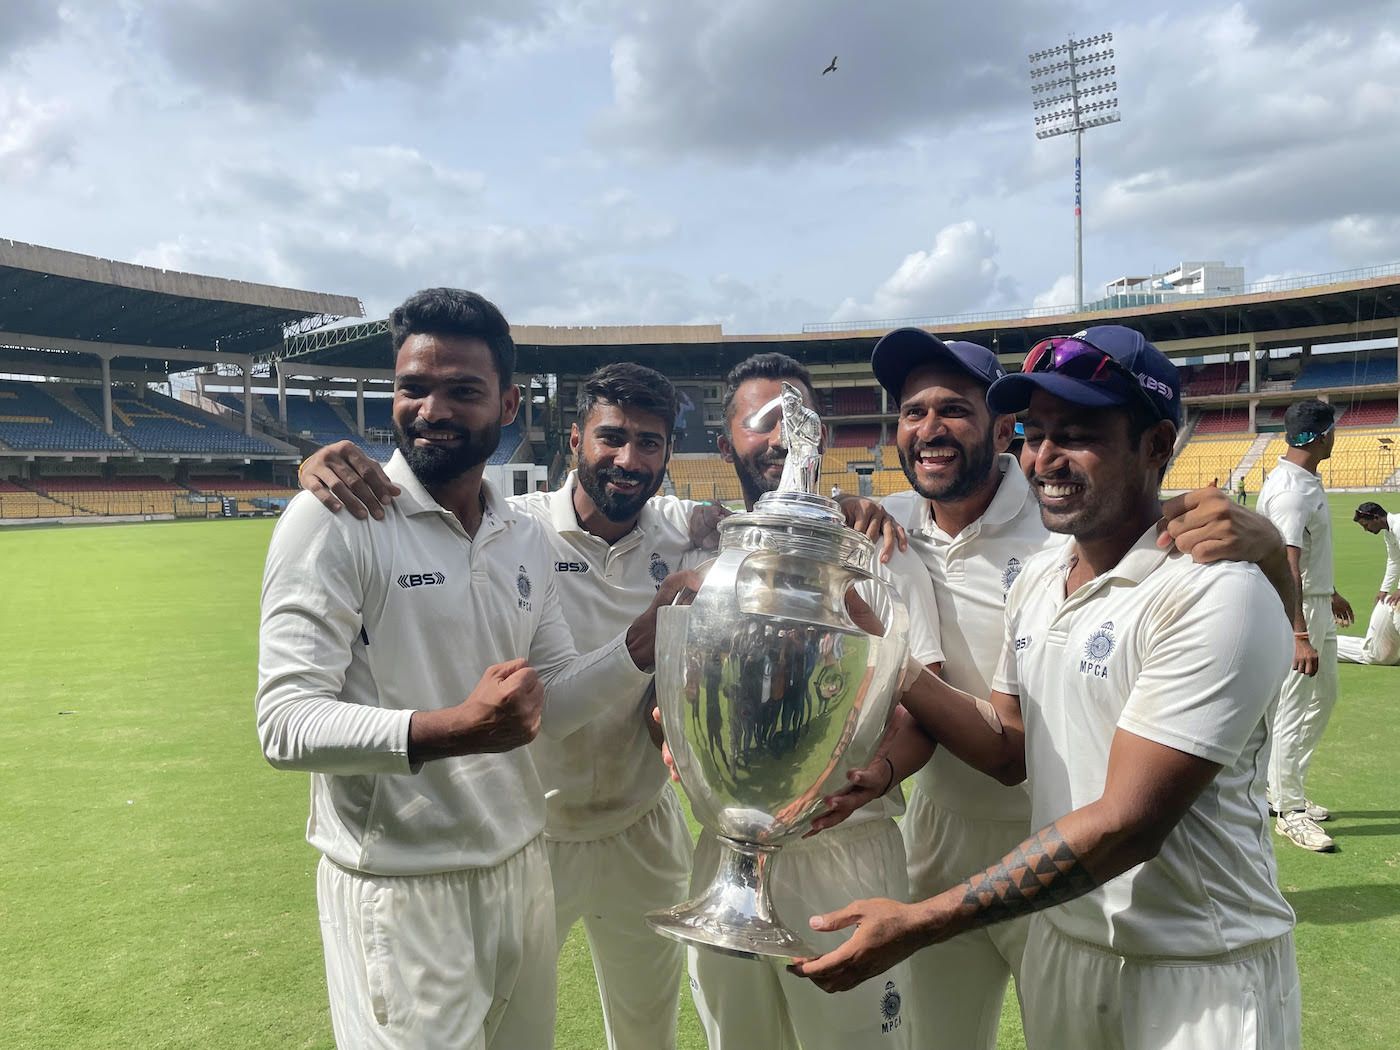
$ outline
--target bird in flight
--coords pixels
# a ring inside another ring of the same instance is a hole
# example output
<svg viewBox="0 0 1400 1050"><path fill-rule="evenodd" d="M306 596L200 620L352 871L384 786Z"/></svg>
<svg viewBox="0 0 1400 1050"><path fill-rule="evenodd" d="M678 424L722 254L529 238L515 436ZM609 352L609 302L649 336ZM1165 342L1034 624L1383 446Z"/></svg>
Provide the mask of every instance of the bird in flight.
<svg viewBox="0 0 1400 1050"><path fill-rule="evenodd" d="M837 67L837 56L834 55L829 65L823 70L821 76L831 72L836 71Z"/></svg>

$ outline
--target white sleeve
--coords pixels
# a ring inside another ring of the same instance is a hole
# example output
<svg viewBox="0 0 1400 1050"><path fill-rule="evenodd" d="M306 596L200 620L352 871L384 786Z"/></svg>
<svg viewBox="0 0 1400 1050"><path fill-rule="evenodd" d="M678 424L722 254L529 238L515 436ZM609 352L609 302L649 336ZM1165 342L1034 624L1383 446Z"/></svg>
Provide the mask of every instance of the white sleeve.
<svg viewBox="0 0 1400 1050"><path fill-rule="evenodd" d="M359 566L364 555L352 535L369 524L329 515L309 493L301 493L290 503L274 531L268 552L262 589L258 687L255 701L258 736L266 759L277 768L334 774L411 773L407 755L410 710L388 710L369 705L372 698L344 697L345 673L362 626L364 588Z"/></svg>
<svg viewBox="0 0 1400 1050"><path fill-rule="evenodd" d="M1312 510L1311 500L1302 493L1295 490L1286 490L1273 497L1268 503L1267 516L1279 530L1286 545L1301 549L1305 547L1307 527Z"/></svg>
<svg viewBox="0 0 1400 1050"><path fill-rule="evenodd" d="M932 581L924 564L914 555L896 550L888 565L884 566L885 574L905 604L909 622L909 652L919 664L926 665L944 662L945 655L941 647L940 620Z"/></svg>
<svg viewBox="0 0 1400 1050"><path fill-rule="evenodd" d="M541 718L541 732L551 738L561 740L617 704L636 702L651 679L651 675L637 668L626 645L626 630L601 647L587 654L579 655L563 613L553 574L546 572L541 617L529 650L529 659L545 686L544 706Z"/></svg>
<svg viewBox="0 0 1400 1050"><path fill-rule="evenodd" d="M1291 663L1290 626L1265 577L1253 566L1219 562L1193 572L1192 586L1164 611L1159 622L1147 626L1143 664L1118 722L1119 728L1174 749L1227 766L1236 759L1277 694Z"/></svg>
<svg viewBox="0 0 1400 1050"><path fill-rule="evenodd" d="M1387 552L1387 562L1381 589L1387 591L1394 591L1400 584L1400 535L1396 534L1400 526L1400 515L1388 515L1388 528L1383 534L1385 544Z"/></svg>
<svg viewBox="0 0 1400 1050"><path fill-rule="evenodd" d="M1020 696L1019 671L1016 658L1015 639L1016 623L1011 604L1008 602L1005 619L1005 629L1002 650L991 683L992 690L1012 696Z"/></svg>

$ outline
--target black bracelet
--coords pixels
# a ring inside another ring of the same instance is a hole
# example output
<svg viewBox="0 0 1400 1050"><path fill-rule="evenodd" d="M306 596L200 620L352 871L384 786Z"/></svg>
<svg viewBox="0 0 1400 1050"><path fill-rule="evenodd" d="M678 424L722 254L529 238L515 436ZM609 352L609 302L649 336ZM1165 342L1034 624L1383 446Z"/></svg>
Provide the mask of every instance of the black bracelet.
<svg viewBox="0 0 1400 1050"><path fill-rule="evenodd" d="M889 768L889 780L885 788L881 792L879 797L885 797L894 785L895 779L895 770L891 759L886 754L883 758L886 762Z"/></svg>

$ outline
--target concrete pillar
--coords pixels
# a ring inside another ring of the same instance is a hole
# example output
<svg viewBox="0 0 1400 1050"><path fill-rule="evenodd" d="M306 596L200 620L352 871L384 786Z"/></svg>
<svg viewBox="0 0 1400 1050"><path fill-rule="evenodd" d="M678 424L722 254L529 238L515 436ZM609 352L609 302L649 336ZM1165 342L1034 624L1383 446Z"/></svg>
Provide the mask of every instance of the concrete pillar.
<svg viewBox="0 0 1400 1050"><path fill-rule="evenodd" d="M285 375L280 365L276 366L277 380L278 402L278 419L285 428L287 424L287 395Z"/></svg>
<svg viewBox="0 0 1400 1050"><path fill-rule="evenodd" d="M242 363L241 369L243 378L245 419L244 426L244 434L252 437L253 429L252 423L253 415L252 372L253 364L252 357L247 357Z"/></svg>
<svg viewBox="0 0 1400 1050"><path fill-rule="evenodd" d="M363 379L356 378L355 383L356 411L356 418L357 432L361 437L365 437L364 402L364 383Z"/></svg>
<svg viewBox="0 0 1400 1050"><path fill-rule="evenodd" d="M1257 412L1259 404L1258 398L1251 397L1248 403L1248 430L1253 434L1257 434Z"/></svg>
<svg viewBox="0 0 1400 1050"><path fill-rule="evenodd" d="M109 435L113 435L111 378L110 359L103 355L100 359L102 382L103 414L104 431Z"/></svg>
<svg viewBox="0 0 1400 1050"><path fill-rule="evenodd" d="M1259 388L1258 382L1257 340L1255 334L1251 333L1248 338L1247 346L1249 358L1248 363L1249 367L1248 372L1249 377L1248 389L1251 394L1257 393ZM1251 409L1251 429L1253 414Z"/></svg>

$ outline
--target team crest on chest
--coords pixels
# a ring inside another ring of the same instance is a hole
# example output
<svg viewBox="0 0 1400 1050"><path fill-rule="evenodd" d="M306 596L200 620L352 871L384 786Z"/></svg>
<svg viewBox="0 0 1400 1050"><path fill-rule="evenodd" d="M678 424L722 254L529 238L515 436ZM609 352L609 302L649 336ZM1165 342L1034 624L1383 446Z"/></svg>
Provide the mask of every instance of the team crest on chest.
<svg viewBox="0 0 1400 1050"><path fill-rule="evenodd" d="M1022 570L1022 564L1018 558L1010 557L1001 575L1001 584L1004 594L1009 591Z"/></svg>
<svg viewBox="0 0 1400 1050"><path fill-rule="evenodd" d="M518 607L526 611L532 609L529 600L532 590L532 584L527 570L522 564L518 569L516 580L517 591L519 596Z"/></svg>
<svg viewBox="0 0 1400 1050"><path fill-rule="evenodd" d="M671 571L666 561L662 559L658 553L654 552L650 555L649 575L658 588Z"/></svg>
<svg viewBox="0 0 1400 1050"><path fill-rule="evenodd" d="M1088 636L1083 649L1083 658L1080 662L1079 669L1081 674L1102 679L1107 677L1106 661L1111 655L1115 647L1114 625L1112 621L1106 621Z"/></svg>
<svg viewBox="0 0 1400 1050"><path fill-rule="evenodd" d="M901 1016L902 998L893 981L886 981L880 1004L883 1033L888 1033L900 1028L902 1021Z"/></svg>

